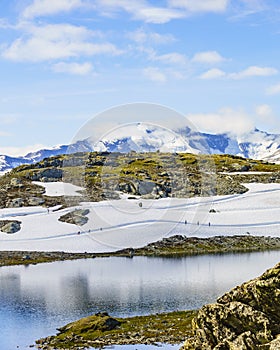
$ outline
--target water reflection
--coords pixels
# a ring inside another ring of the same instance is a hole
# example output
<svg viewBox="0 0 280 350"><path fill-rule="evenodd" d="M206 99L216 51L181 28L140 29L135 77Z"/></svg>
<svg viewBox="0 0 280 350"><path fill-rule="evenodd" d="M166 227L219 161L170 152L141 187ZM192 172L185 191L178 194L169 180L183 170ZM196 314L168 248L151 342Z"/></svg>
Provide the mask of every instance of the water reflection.
<svg viewBox="0 0 280 350"><path fill-rule="evenodd" d="M119 316L136 315L168 311L179 309L193 309L201 307L205 303L213 302L217 297L234 286L260 274L280 260L280 252L268 252L263 253L199 256L171 259L137 257L132 259L122 258L109 258L61 262L25 267L20 266L0 268L0 295L1 299L0 310L1 337L0 341L1 349L14 350L18 344L22 350L36 339L54 333L56 328L66 323L98 311L106 311L113 315Z"/></svg>

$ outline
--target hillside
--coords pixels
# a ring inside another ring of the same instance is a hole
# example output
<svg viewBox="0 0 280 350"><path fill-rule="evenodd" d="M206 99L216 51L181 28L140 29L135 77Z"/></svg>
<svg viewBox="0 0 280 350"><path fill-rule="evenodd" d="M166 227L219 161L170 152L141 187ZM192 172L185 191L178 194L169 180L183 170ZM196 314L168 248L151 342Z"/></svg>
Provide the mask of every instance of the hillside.
<svg viewBox="0 0 280 350"><path fill-rule="evenodd" d="M82 193L83 200L92 201L99 201L105 199L119 199L122 192L132 197L137 196L148 199L171 197L183 198L197 196L222 195L242 193L247 190L241 183L260 182L267 183L280 182L280 165L276 165L262 161L251 160L235 156L223 155L217 155L209 156L184 153L177 154L159 153L141 153L131 152L127 154L102 152L91 152L57 156L48 158L34 164L19 166L0 178L0 208L41 205L46 206L75 204L82 199L78 197L69 198L44 196L44 188L33 183L33 181L47 182L60 181L72 183L86 189Z"/></svg>

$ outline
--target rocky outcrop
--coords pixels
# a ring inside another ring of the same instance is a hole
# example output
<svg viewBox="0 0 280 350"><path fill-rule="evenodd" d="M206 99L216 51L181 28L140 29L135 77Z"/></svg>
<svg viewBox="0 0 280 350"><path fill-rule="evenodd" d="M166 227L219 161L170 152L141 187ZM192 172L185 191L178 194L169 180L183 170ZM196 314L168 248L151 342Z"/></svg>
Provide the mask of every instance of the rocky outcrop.
<svg viewBox="0 0 280 350"><path fill-rule="evenodd" d="M13 186L18 186L22 184L22 183L21 179L17 178L12 178L10 181L10 185Z"/></svg>
<svg viewBox="0 0 280 350"><path fill-rule="evenodd" d="M42 170L38 171L34 171L33 173L29 175L29 178L33 181L41 181L43 178L44 182L51 182L61 180L63 176L63 172L62 169L58 168L49 168Z"/></svg>
<svg viewBox="0 0 280 350"><path fill-rule="evenodd" d="M218 299L217 303L204 306L193 321L194 334L193 337L187 340L181 350L270 350L280 349L280 263L273 268L267 271L261 276L257 278L238 286Z"/></svg>
<svg viewBox="0 0 280 350"><path fill-rule="evenodd" d="M4 221L0 221L0 230L5 233L10 234L12 234L18 232L21 228L21 222L16 220L12 221L8 220L2 220Z"/></svg>
<svg viewBox="0 0 280 350"><path fill-rule="evenodd" d="M18 208L23 206L24 202L23 198L15 198L11 199L9 202L8 200L8 205L6 205L10 208Z"/></svg>
<svg viewBox="0 0 280 350"><path fill-rule="evenodd" d="M102 331L102 332L114 330L122 324L118 320L108 315L108 313L104 312L105 313L100 312L102 313L97 313L89 318L86 318L82 319L77 325L77 322L74 322L67 325L58 329L58 330L61 334L70 331L70 332L74 332L78 325L79 331L79 332L83 333L89 331L89 329L98 330Z"/></svg>
<svg viewBox="0 0 280 350"><path fill-rule="evenodd" d="M43 198L37 197L30 197L28 198L27 199L28 205L31 206L39 206L45 203L45 200Z"/></svg>
<svg viewBox="0 0 280 350"><path fill-rule="evenodd" d="M59 218L59 222L60 221L68 223L73 224L80 226L82 226L88 222L88 218L85 216L89 214L89 210L87 209L78 209L64 215Z"/></svg>

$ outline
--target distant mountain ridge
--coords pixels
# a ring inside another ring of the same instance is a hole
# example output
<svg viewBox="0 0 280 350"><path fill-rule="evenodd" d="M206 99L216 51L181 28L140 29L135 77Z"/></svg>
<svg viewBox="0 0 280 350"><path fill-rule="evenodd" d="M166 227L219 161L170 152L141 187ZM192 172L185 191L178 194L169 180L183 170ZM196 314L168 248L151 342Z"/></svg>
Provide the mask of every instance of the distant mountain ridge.
<svg viewBox="0 0 280 350"><path fill-rule="evenodd" d="M88 152L91 151L91 147L84 141L79 141L72 145L66 145L56 146L52 148L48 149L43 149L29 153L24 156L17 157L13 157L5 155L0 155L0 172L5 172L11 170L11 169L24 164L33 164L42 160L46 158L62 154L70 153L74 153L80 151Z"/></svg>
<svg viewBox="0 0 280 350"><path fill-rule="evenodd" d="M273 162L280 162L280 134L272 134L256 129L240 136L235 136L228 134L211 134L194 131L187 127L179 129L174 133L168 131L162 128L155 126L151 126L144 123L138 123L137 125L131 126L127 129L116 131L112 134L96 142L89 138L84 140L78 141L70 145L64 145L55 147L51 149L44 149L34 152L29 153L22 157L12 157L5 155L0 155L0 171L3 172L23 164L33 164L47 157L68 153L96 151L105 152L120 152L124 153L132 151L141 152L153 152L157 151L166 152L188 152L196 154L202 153L209 154L228 154L242 156L242 157L268 161Z"/></svg>
<svg viewBox="0 0 280 350"><path fill-rule="evenodd" d="M97 151L122 152L136 151L153 152L158 150L162 152L188 152L196 154L200 153L211 154L225 154L236 155L248 158L278 162L280 161L280 134L272 134L256 129L238 136L234 136L230 134L211 134L194 131L187 127L179 129L173 134L159 127L147 125L140 123L133 130L129 129L122 132L117 132L95 143L92 148ZM92 140L88 139L87 142L92 144Z"/></svg>

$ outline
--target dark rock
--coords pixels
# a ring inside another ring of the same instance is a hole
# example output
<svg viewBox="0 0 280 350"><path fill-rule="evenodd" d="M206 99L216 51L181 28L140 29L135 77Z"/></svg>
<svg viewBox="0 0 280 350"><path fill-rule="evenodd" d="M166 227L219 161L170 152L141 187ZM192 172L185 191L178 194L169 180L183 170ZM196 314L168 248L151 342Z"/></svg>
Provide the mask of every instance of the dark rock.
<svg viewBox="0 0 280 350"><path fill-rule="evenodd" d="M11 208L15 208L22 207L24 203L24 202L23 198L16 198L12 199L12 200L8 202L8 207Z"/></svg>
<svg viewBox="0 0 280 350"><path fill-rule="evenodd" d="M241 167L240 171L242 172L246 172L250 170L251 167L248 165L243 165L245 166Z"/></svg>
<svg viewBox="0 0 280 350"><path fill-rule="evenodd" d="M133 184L125 182L122 182L118 184L117 189L118 190L123 192L128 193L136 194L137 191L135 186Z"/></svg>
<svg viewBox="0 0 280 350"><path fill-rule="evenodd" d="M12 221L7 221L9 220L1 222L0 223L0 230L8 234L12 234L18 232L21 228L21 222L16 220Z"/></svg>
<svg viewBox="0 0 280 350"><path fill-rule="evenodd" d="M28 205L33 206L38 206L44 204L45 200L43 198L35 197L31 197L27 199Z"/></svg>
<svg viewBox="0 0 280 350"><path fill-rule="evenodd" d="M82 226L88 222L88 218L85 216L89 214L89 210L87 209L77 209L60 217L59 220L60 221L68 223L73 224L80 226Z"/></svg>

